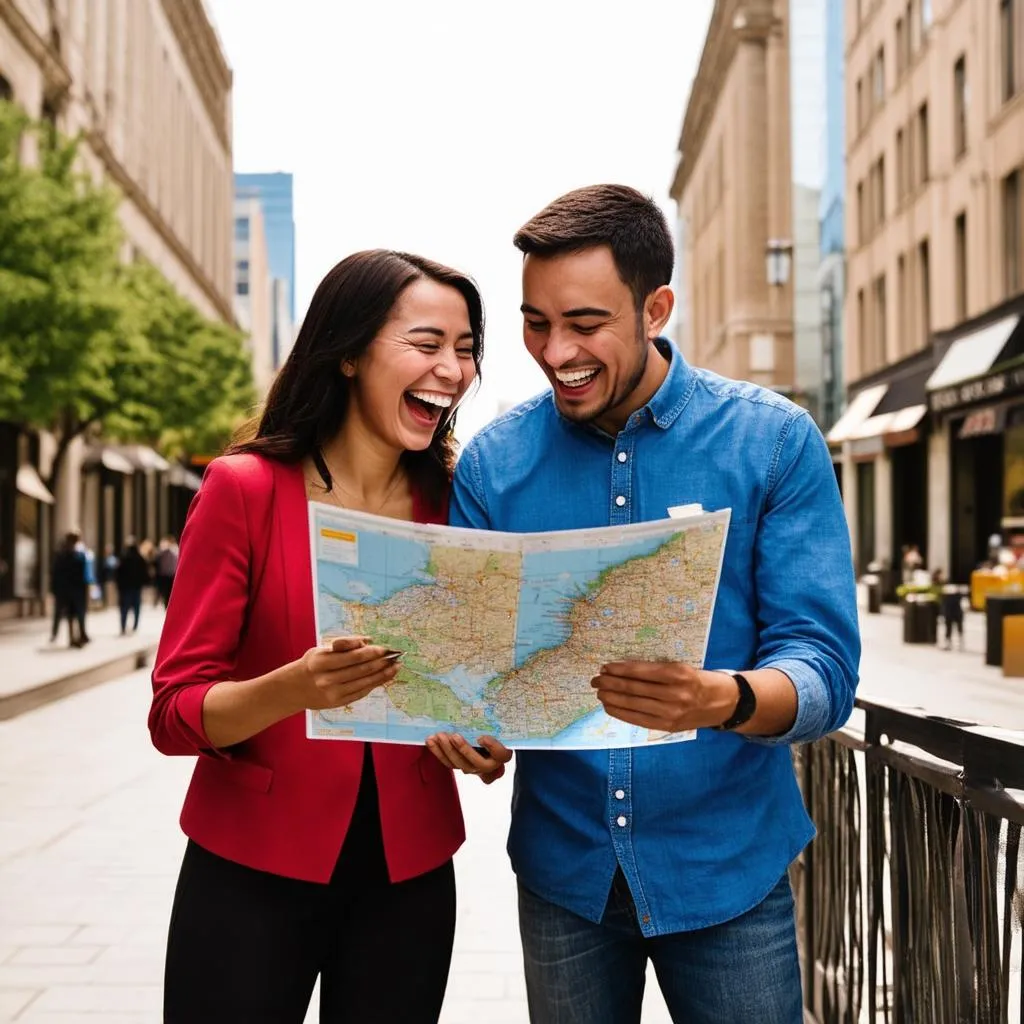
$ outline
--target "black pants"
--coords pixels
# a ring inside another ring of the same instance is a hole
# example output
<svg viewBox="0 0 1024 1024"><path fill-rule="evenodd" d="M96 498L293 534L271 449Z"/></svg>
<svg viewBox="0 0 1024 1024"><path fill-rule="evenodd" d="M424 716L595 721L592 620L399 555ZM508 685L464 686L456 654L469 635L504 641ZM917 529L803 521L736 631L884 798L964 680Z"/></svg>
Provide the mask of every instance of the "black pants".
<svg viewBox="0 0 1024 1024"><path fill-rule="evenodd" d="M118 593L121 628L121 632L126 633L129 613L133 613L133 631L137 630L139 623L142 596L141 588L121 588Z"/></svg>
<svg viewBox="0 0 1024 1024"><path fill-rule="evenodd" d="M247 868L213 855L189 841L182 865L172 911L165 973L164 1024L303 1024L317 976L321 979L321 1024L436 1024L439 1018L450 965L455 925L455 882L452 862L411 880L393 884L387 879L375 782L368 746L359 796L352 824L330 883L326 885L285 878Z"/></svg>

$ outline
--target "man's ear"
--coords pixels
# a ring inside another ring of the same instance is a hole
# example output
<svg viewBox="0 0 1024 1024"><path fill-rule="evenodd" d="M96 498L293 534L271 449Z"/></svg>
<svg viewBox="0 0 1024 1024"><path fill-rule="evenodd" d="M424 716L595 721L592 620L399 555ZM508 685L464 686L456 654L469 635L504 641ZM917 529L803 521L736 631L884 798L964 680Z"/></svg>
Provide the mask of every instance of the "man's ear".
<svg viewBox="0 0 1024 1024"><path fill-rule="evenodd" d="M645 302L644 317L647 339L652 340L660 335L669 321L674 308L674 294L669 286L665 285L658 288L648 296Z"/></svg>

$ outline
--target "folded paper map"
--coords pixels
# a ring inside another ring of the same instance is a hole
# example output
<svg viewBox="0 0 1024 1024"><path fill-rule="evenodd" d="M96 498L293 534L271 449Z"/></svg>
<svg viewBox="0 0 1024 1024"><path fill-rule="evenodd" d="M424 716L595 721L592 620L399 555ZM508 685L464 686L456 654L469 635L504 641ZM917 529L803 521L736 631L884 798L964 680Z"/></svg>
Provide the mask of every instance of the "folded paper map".
<svg viewBox="0 0 1024 1024"><path fill-rule="evenodd" d="M361 635L404 654L396 680L346 708L307 713L307 734L314 738L420 743L436 731L458 731L471 740L488 733L512 748L608 748L687 739L693 735L656 732L607 717L589 682L605 663L622 660L678 660L701 668L709 633L729 521L729 511L671 510L678 518L620 526L559 532L514 534L414 524L313 503L309 504L316 625L321 643L338 636Z"/></svg>

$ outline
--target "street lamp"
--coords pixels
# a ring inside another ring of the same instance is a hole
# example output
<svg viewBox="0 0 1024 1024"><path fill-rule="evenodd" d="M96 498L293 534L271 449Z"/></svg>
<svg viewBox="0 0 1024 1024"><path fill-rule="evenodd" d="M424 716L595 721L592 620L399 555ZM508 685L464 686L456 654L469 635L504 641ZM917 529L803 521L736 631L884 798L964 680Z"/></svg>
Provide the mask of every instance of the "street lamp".
<svg viewBox="0 0 1024 1024"><path fill-rule="evenodd" d="M790 240L770 239L766 247L766 263L767 281L770 286L783 286L788 282L789 278L793 246Z"/></svg>

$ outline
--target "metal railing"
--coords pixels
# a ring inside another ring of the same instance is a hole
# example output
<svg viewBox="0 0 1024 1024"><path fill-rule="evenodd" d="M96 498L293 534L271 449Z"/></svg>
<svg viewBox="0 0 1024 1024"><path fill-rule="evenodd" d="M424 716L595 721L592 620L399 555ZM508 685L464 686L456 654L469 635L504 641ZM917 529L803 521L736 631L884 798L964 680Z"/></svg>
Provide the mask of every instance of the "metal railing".
<svg viewBox="0 0 1024 1024"><path fill-rule="evenodd" d="M823 1024L1023 1024L1024 1004L1021 958L1024 881L1021 830L1024 819L1024 738L861 700L849 727L795 753L798 776L819 835L793 867L804 972L806 1020Z"/></svg>

